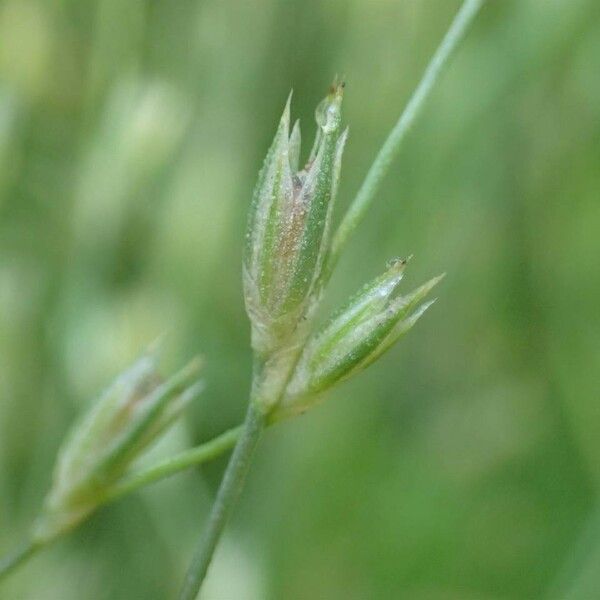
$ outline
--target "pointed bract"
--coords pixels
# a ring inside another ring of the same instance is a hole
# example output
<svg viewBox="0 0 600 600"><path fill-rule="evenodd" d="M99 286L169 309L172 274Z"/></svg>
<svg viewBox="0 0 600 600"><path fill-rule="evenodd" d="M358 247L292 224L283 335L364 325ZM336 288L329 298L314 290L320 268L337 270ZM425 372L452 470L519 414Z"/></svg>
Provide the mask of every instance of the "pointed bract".
<svg viewBox="0 0 600 600"><path fill-rule="evenodd" d="M292 173L298 172L300 163L301 147L301 136L300 121L296 120L291 132L289 142L289 162Z"/></svg>
<svg viewBox="0 0 600 600"><path fill-rule="evenodd" d="M244 283L246 307L251 320L253 349L265 358L291 344L299 325L310 309L321 273L328 244L333 204L339 178L343 149L347 133L340 135L341 119L342 86L336 86L317 109L318 135L314 156L300 171L300 128L297 121L289 134L290 113L288 100L276 134L258 179L250 211L244 260Z"/></svg>
<svg viewBox="0 0 600 600"><path fill-rule="evenodd" d="M330 321L318 332L309 339L283 397L272 418L277 419L303 412L317 401L322 393L339 382L364 369L388 349L415 324L432 302L420 303L442 277L434 278L406 296L394 296L403 274L406 261L394 261L385 273L366 286L348 302L344 308L334 314Z"/></svg>
<svg viewBox="0 0 600 600"><path fill-rule="evenodd" d="M148 353L136 361L130 368L120 375L76 425L60 450L55 468L52 487L45 501L43 513L36 526L35 535L37 540L47 540L75 525L93 510L107 491L125 472L131 463L180 415L182 411L201 391L202 383L197 380L200 361L195 360L165 382L160 382L154 353Z"/></svg>

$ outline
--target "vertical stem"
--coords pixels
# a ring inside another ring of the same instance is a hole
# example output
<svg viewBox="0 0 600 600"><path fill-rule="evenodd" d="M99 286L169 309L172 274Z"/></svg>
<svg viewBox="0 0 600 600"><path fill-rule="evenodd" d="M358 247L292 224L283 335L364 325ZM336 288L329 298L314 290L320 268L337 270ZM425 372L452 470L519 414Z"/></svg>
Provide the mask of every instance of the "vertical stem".
<svg viewBox="0 0 600 600"><path fill-rule="evenodd" d="M203 537L197 547L184 581L179 600L195 600L205 577L218 543L233 507L241 492L249 469L253 454L266 424L266 417L256 409L251 401L250 403L243 430L230 459L217 494Z"/></svg>
<svg viewBox="0 0 600 600"><path fill-rule="evenodd" d="M449 58L458 45L485 0L465 0L425 70L422 78L401 115L377 155L369 170L361 187L333 237L330 255L325 268L325 279L330 275L348 238L367 211L380 187L381 183L398 151L405 136L419 114L432 89Z"/></svg>

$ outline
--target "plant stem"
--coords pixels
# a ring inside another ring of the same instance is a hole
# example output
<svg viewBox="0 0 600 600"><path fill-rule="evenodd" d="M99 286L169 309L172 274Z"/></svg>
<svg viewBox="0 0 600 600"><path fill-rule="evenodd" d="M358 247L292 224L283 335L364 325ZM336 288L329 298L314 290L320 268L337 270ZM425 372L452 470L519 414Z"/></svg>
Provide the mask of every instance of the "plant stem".
<svg viewBox="0 0 600 600"><path fill-rule="evenodd" d="M9 574L21 564L35 554L38 550L42 548L43 544L36 543L31 540L27 540L22 546L12 553L4 558L0 563L0 581Z"/></svg>
<svg viewBox="0 0 600 600"><path fill-rule="evenodd" d="M156 481L170 476L190 467L207 462L217 457L234 446L242 431L242 426L238 426L199 446L182 452L161 462L127 476L111 488L101 500L101 504L111 502Z"/></svg>
<svg viewBox="0 0 600 600"><path fill-rule="evenodd" d="M203 537L197 547L185 578L179 600L195 600L205 577L218 543L233 507L241 492L252 458L255 449L266 424L266 417L255 408L251 401L241 435L236 445L220 485Z"/></svg>
<svg viewBox="0 0 600 600"><path fill-rule="evenodd" d="M333 238L331 250L325 270L325 279L329 278L344 246L353 231L364 216L380 187L383 179L387 173L392 162L397 155L402 142L417 117L449 58L460 42L485 0L465 0L425 70L422 78L397 122L375 158L356 196L341 222Z"/></svg>
<svg viewBox="0 0 600 600"><path fill-rule="evenodd" d="M196 466L216 458L234 446L244 427L240 425L225 432L210 441L185 451L156 464L127 476L112 487L100 498L94 510L86 519L90 517L101 506L121 498L141 488L191 467ZM50 544L54 539L44 541L28 541L20 548L0 562L0 581L28 559L35 553Z"/></svg>

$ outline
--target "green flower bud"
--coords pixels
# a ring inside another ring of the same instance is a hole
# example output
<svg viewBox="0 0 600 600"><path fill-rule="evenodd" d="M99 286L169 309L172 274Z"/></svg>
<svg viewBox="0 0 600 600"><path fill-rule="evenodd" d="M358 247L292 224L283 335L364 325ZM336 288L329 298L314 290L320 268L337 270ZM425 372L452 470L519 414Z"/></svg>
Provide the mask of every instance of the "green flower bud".
<svg viewBox="0 0 600 600"><path fill-rule="evenodd" d="M265 357L290 346L300 324L311 308L327 249L332 211L340 173L342 154L348 131L340 134L343 85L335 85L316 111L318 130L311 156L304 168L299 170L301 136L298 121L294 126L290 135L290 95L258 179L250 210L243 267L246 308L252 324L252 346L258 354Z"/></svg>
<svg viewBox="0 0 600 600"><path fill-rule="evenodd" d="M366 286L341 309L334 314L328 323L308 340L281 402L273 413L273 420L301 413L318 401L320 395L335 384L363 370L396 342L403 334L407 332L434 301L420 303L442 277L433 279L406 296L395 296L406 265L407 260L394 260L385 273Z"/></svg>
<svg viewBox="0 0 600 600"><path fill-rule="evenodd" d="M36 525L35 536L38 541L50 539L74 526L92 512L101 501L104 494L122 477L129 466L181 413L184 409L201 391L202 383L196 379L200 364L197 358L165 382L161 382L156 367L156 356L152 353L143 356L117 378L92 407L74 427L59 452L53 478L53 484L45 502L42 514Z"/></svg>

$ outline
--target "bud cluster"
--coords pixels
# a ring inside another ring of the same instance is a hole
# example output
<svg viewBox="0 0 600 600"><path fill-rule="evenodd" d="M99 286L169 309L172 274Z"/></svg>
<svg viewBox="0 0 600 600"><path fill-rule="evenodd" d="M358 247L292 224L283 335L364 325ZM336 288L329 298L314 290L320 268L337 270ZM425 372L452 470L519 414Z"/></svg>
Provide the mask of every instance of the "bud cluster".
<svg viewBox="0 0 600 600"><path fill-rule="evenodd" d="M290 97L287 102L276 133L258 178L250 210L243 265L245 301L252 328L252 342L257 364L253 389L253 403L273 420L302 412L317 401L321 394L335 384L367 367L410 329L431 303L420 303L440 278L435 278L406 296L396 295L406 264L405 260L394 260L384 274L365 287L319 331L311 335L312 319L323 285L323 267L328 253L333 208L341 170L341 161L348 130L341 131L341 108L344 84L334 83L329 94L316 109L317 133L307 164L300 170L300 127L297 121L290 132Z"/></svg>
<svg viewBox="0 0 600 600"><path fill-rule="evenodd" d="M290 134L290 95L258 180L250 210L243 269L246 307L252 322L252 344L257 354L268 355L288 345L302 319L310 310L327 248L333 206L339 179L342 155L347 136L347 131L340 134L343 85L334 85L328 97L319 106L316 113L318 128L314 146L306 165L299 170L301 138L299 122L295 123Z"/></svg>
<svg viewBox="0 0 600 600"><path fill-rule="evenodd" d="M435 301L421 302L442 277L436 277L405 296L395 295L406 265L407 260L394 260L384 274L367 285L342 308L334 314L325 326L309 338L284 395L272 418L276 419L301 413L318 401L322 394L332 386L363 370L394 344L402 335L409 331L416 322Z"/></svg>
<svg viewBox="0 0 600 600"><path fill-rule="evenodd" d="M168 428L202 389L203 385L197 378L200 362L196 359L163 383L158 374L155 353L148 353L140 358L117 378L92 407L74 427L59 452L53 478L53 484L44 504L44 510L36 526L35 536L38 541L47 540L73 527L91 513L114 484L118 482L133 461Z"/></svg>

